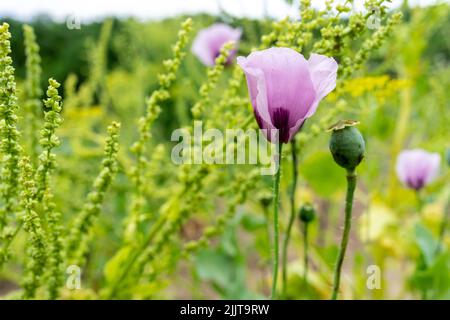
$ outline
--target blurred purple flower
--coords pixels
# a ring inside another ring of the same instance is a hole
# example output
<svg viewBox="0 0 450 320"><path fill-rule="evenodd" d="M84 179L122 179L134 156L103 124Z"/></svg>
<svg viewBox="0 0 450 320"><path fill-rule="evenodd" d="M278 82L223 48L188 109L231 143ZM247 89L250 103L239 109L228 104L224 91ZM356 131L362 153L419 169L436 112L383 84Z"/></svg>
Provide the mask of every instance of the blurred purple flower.
<svg viewBox="0 0 450 320"><path fill-rule="evenodd" d="M226 24L219 23L211 25L211 26L200 31L197 35L192 46L192 51L205 66L212 66L215 64L215 60L220 53L222 46L229 41L235 41L235 50L232 50L228 58L228 63L235 59L234 58L236 54L236 49L242 33L241 29L234 29Z"/></svg>
<svg viewBox="0 0 450 320"><path fill-rule="evenodd" d="M398 177L402 183L403 183L408 187L417 190L419 190L434 180L438 173L440 162L440 155L436 153L430 153L420 149L415 149L411 150L405 150L400 153L397 159L396 169Z"/></svg>
<svg viewBox="0 0 450 320"><path fill-rule="evenodd" d="M253 52L247 57L238 57L237 62L246 74L247 84L256 120L261 129L268 129L263 131L267 139L272 142L272 129L278 129L279 141L285 143L289 142L301 127L305 120L314 114L320 101L335 88L338 65L334 59L318 54L311 54L309 60L304 59L303 55L290 48L275 48Z"/></svg>

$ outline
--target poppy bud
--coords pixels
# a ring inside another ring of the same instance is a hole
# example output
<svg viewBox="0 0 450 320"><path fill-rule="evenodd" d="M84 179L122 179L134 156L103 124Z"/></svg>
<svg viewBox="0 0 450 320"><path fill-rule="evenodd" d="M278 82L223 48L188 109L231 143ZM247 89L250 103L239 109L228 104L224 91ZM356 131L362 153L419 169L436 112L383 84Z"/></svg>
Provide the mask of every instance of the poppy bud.
<svg viewBox="0 0 450 320"><path fill-rule="evenodd" d="M257 196L257 198L260 202L263 207L267 207L272 203L273 197L272 193L265 191L261 191Z"/></svg>
<svg viewBox="0 0 450 320"><path fill-rule="evenodd" d="M333 158L338 165L352 172L360 163L364 157L365 149L365 142L359 130L354 126L360 123L352 120L343 120L330 127L328 131L332 131L329 147L332 154Z"/></svg>
<svg viewBox="0 0 450 320"><path fill-rule="evenodd" d="M309 204L304 204L300 209L299 214L299 218L302 222L307 223L312 222L315 218L316 215L315 210L313 206Z"/></svg>

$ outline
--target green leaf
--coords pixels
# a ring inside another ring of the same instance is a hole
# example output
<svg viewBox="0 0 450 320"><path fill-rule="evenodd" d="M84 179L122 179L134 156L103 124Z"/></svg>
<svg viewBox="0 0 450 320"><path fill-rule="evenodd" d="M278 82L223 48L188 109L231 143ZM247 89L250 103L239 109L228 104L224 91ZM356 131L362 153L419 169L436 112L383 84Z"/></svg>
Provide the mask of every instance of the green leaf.
<svg viewBox="0 0 450 320"><path fill-rule="evenodd" d="M106 264L104 270L104 274L106 279L108 283L114 283L116 279L120 276L120 272L124 269L123 268L129 260L134 249L134 247L130 246L125 246L116 253L113 258L110 259Z"/></svg>
<svg viewBox="0 0 450 320"><path fill-rule="evenodd" d="M265 227L267 222L264 216L247 213L248 214L243 214L242 219L242 226L248 231L254 231Z"/></svg>
<svg viewBox="0 0 450 320"><path fill-rule="evenodd" d="M446 300L450 299L450 274L448 270L450 269L450 255L448 252L444 252L435 258L433 262L429 267L424 269L423 265L418 267L411 279L412 287L418 289L423 292L427 292L427 298L432 299L442 299Z"/></svg>
<svg viewBox="0 0 450 320"><path fill-rule="evenodd" d="M201 251L200 251L196 258L196 269L198 274L201 279L211 281L223 288L227 287L227 286L232 279L234 274L234 269L235 267L232 259L219 251L215 250L206 249Z"/></svg>
<svg viewBox="0 0 450 320"><path fill-rule="evenodd" d="M426 265L429 266L433 263L434 256L437 245L437 243L430 231L422 224L415 224L415 233L416 241L425 260Z"/></svg>
<svg viewBox="0 0 450 320"><path fill-rule="evenodd" d="M447 252L436 257L434 264L431 266L429 271L432 279L433 288L434 292L433 296L430 298L437 299L443 299L447 300L450 299L450 256Z"/></svg>

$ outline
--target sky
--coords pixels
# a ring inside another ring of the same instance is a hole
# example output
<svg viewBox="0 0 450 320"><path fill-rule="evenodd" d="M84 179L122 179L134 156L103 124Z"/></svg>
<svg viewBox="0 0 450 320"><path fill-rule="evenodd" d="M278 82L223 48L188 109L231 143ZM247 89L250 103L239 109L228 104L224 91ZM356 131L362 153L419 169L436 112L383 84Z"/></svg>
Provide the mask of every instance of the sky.
<svg viewBox="0 0 450 320"><path fill-rule="evenodd" d="M123 17L132 16L142 19L157 19L182 14L206 13L215 14L219 13L221 7L232 16L258 18L263 17L266 10L272 18L282 18L288 15L292 17L296 16L298 11L293 6L289 6L284 0L0 0L0 17L14 17L25 21L39 14L47 14L57 20L63 20L70 16L76 15L81 21L90 21L113 15ZM440 0L409 0L410 4L426 5ZM313 5L318 8L323 7L325 0L312 0ZM364 1L360 0L355 0L356 9L361 9ZM402 4L402 0L393 0L392 8ZM267 10L263 9L265 3ZM443 0L439 2L449 2Z"/></svg>

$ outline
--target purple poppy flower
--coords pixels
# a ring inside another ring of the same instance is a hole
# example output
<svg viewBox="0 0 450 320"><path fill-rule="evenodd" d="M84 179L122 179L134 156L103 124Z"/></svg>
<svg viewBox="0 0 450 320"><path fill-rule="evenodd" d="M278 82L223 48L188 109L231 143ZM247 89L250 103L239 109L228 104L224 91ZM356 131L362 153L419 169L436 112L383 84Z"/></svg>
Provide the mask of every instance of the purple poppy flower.
<svg viewBox="0 0 450 320"><path fill-rule="evenodd" d="M238 57L237 62L245 73L250 96L256 120L263 131L267 139L272 142L273 129L277 129L279 142L288 143L301 127L305 120L314 114L320 101L335 88L338 65L334 59L318 54L311 54L309 60L304 59L303 55L290 48L280 48L275 47L268 49L251 53L248 57Z"/></svg>
<svg viewBox="0 0 450 320"><path fill-rule="evenodd" d="M398 178L408 187L417 190L419 190L434 180L438 173L440 162L440 155L436 153L430 153L420 149L415 149L411 150L405 150L400 153L397 159L396 168Z"/></svg>
<svg viewBox="0 0 450 320"><path fill-rule="evenodd" d="M230 62L234 60L238 43L242 33L241 29L234 29L226 24L219 23L211 25L211 26L200 31L197 35L192 46L192 51L205 66L212 66L215 64L215 60L220 53L222 46L229 41L235 41L235 50L232 50L229 55L228 60Z"/></svg>

